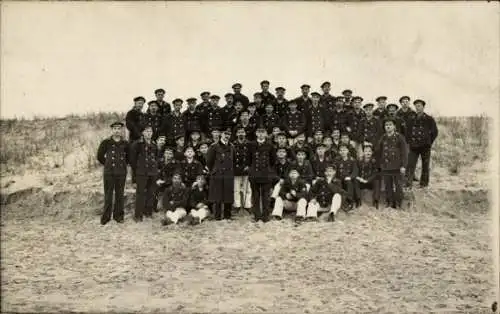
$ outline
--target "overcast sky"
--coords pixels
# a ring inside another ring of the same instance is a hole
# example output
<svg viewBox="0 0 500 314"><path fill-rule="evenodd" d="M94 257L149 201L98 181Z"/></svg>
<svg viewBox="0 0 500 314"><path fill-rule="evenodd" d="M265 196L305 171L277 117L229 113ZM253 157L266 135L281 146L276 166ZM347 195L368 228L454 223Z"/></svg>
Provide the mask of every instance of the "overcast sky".
<svg viewBox="0 0 500 314"><path fill-rule="evenodd" d="M259 88L259 82L264 79L271 81L271 89L279 85L287 87L287 98L299 96L301 83L310 83L316 91L323 80L331 80L333 95L348 87L367 101L384 94L395 101L402 95L426 99L429 113L444 115L498 114L499 98L499 45L500 31L498 3L477 2L445 3L308 3L186 2L117 3L71 2L20 3L2 2L1 116L62 115L98 111L127 111L131 106L133 97L142 95L149 99L153 97L153 90L162 87L167 91L167 99L197 97L203 89L222 95L237 81L243 83L243 92L249 96Z"/></svg>

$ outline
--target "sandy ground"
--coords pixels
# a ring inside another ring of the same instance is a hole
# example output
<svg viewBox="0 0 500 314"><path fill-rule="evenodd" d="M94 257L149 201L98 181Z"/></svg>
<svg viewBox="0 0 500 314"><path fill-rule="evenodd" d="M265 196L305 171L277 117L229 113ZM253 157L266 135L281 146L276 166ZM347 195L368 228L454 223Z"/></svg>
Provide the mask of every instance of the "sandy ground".
<svg viewBox="0 0 500 314"><path fill-rule="evenodd" d="M414 210L410 211L376 210L364 207L349 215L342 213L335 223L308 223L296 226L289 220L264 224L250 223L249 217L241 216L231 223L210 221L198 226L160 226L159 216L136 225L128 216L125 224L99 225L97 216L82 222L51 219L26 221L4 220L2 228L2 307L4 311L107 311L243 313L270 312L274 313L409 312L487 311L495 297L490 241L490 216L487 208L479 203L463 210L445 208L434 211Z"/></svg>

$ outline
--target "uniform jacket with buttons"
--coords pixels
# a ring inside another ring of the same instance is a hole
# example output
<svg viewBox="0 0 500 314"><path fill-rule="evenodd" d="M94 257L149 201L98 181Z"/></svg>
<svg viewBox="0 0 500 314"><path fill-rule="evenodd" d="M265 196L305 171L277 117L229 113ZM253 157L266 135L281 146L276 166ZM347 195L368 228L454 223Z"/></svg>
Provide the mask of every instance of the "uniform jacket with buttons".
<svg viewBox="0 0 500 314"><path fill-rule="evenodd" d="M184 147L183 147L180 149L176 147L173 150L173 157L176 162L183 162L185 158L184 151Z"/></svg>
<svg viewBox="0 0 500 314"><path fill-rule="evenodd" d="M111 136L110 138L104 139L100 144L98 148L97 156L97 160L104 166L104 174L115 175L127 175L127 164L129 164L129 146L128 142L122 139L118 141L113 140Z"/></svg>
<svg viewBox="0 0 500 314"><path fill-rule="evenodd" d="M224 129L228 129L228 128L232 130L237 123L238 116L237 115L234 105L228 105L226 104L225 106L221 108L221 112L222 126Z"/></svg>
<svg viewBox="0 0 500 314"><path fill-rule="evenodd" d="M216 178L219 177L225 178L226 177L233 177L234 175L233 165L234 161L234 149L233 145L229 143L225 144L219 141L218 143L215 143L209 147L206 159L207 161L207 166L209 170L209 175Z"/></svg>
<svg viewBox="0 0 500 314"><path fill-rule="evenodd" d="M255 140L255 137L256 125L249 122L249 123L245 125L240 121L237 125L233 130L232 138L236 138L236 130L241 127L242 127L245 129L246 135L247 140L251 141Z"/></svg>
<svg viewBox="0 0 500 314"><path fill-rule="evenodd" d="M171 113L171 105L167 102L163 100L161 102L157 100L156 101L158 104L158 108L159 114L165 117L170 113Z"/></svg>
<svg viewBox="0 0 500 314"><path fill-rule="evenodd" d="M316 199L322 209L331 206L332 200L334 195L337 194L344 195L346 192L342 189L340 180L333 178L329 183L326 178L321 178L313 184L310 190L310 199Z"/></svg>
<svg viewBox="0 0 500 314"><path fill-rule="evenodd" d="M388 113L387 109L383 109L379 107L373 111L373 114L374 116L380 118L378 119L383 119L387 117Z"/></svg>
<svg viewBox="0 0 500 314"><path fill-rule="evenodd" d="M312 98L308 96L307 98L302 97L304 96L299 96L294 100L297 105L297 110L302 112L303 111L307 110L308 107L312 105Z"/></svg>
<svg viewBox="0 0 500 314"><path fill-rule="evenodd" d="M261 92L262 99L262 103L265 104L266 104L270 103L274 105L275 103L276 97L271 93L270 92L266 93Z"/></svg>
<svg viewBox="0 0 500 314"><path fill-rule="evenodd" d="M246 108L250 102L248 97L243 94L239 93L239 94L234 93L233 96L233 100L236 105L237 100L238 102L239 100L242 104L244 108Z"/></svg>
<svg viewBox="0 0 500 314"><path fill-rule="evenodd" d="M184 136L186 131L185 128L184 117L182 113L176 114L175 111L169 114L165 119L163 126L164 133L163 133L166 137L167 139L172 140L179 135Z"/></svg>
<svg viewBox="0 0 500 314"><path fill-rule="evenodd" d="M269 115L267 114L260 116L260 123L262 123L265 127L267 131L269 134L272 133L273 128L276 127L281 127L281 122L280 118L277 114L273 112L273 113Z"/></svg>
<svg viewBox="0 0 500 314"><path fill-rule="evenodd" d="M290 131L296 131L299 133L297 134L303 133L306 129L307 124L307 120L305 114L297 109L295 112L290 112L292 111L288 110L283 117L282 126L286 133L291 137L296 137L294 136L290 136Z"/></svg>
<svg viewBox="0 0 500 314"><path fill-rule="evenodd" d="M148 143L144 141L138 141L132 145L130 158L132 169L134 169L134 176L157 176L159 172L158 167L158 150L157 146L154 142Z"/></svg>
<svg viewBox="0 0 500 314"><path fill-rule="evenodd" d="M394 121L395 124L395 128L396 132L400 133L401 135L406 136L406 126L405 121L401 118L395 115L396 116L392 116L389 114L388 113L387 117L391 117Z"/></svg>
<svg viewBox="0 0 500 314"><path fill-rule="evenodd" d="M174 160L171 160L170 162L162 164L159 174L159 178L165 182L159 186L163 187L168 187L172 185L172 178L173 174L179 171L180 171L180 164Z"/></svg>
<svg viewBox="0 0 500 314"><path fill-rule="evenodd" d="M201 113L195 109L192 113L190 110L187 110L182 113L184 124L184 128L186 132L190 133L194 131L202 132L201 131Z"/></svg>
<svg viewBox="0 0 500 314"><path fill-rule="evenodd" d="M349 119L349 114L346 110L342 109L338 110L330 111L329 118L328 130L332 131L335 130L340 130L341 134L345 130L348 125Z"/></svg>
<svg viewBox="0 0 500 314"><path fill-rule="evenodd" d="M406 167L408 154L406 142L404 136L396 132L392 135L384 134L380 139L378 144L375 149L376 153L376 158L379 162L379 166L382 171L389 170L398 170L402 167Z"/></svg>
<svg viewBox="0 0 500 314"><path fill-rule="evenodd" d="M164 145L161 147L157 145L157 152L158 168L161 169L163 164L165 163L164 153L166 148L166 145Z"/></svg>
<svg viewBox="0 0 500 314"><path fill-rule="evenodd" d="M150 113L146 113L143 117L143 122L144 126L151 126L153 131L153 135L152 137L154 140L160 135L162 123L163 123L163 116L159 113L154 114Z"/></svg>
<svg viewBox="0 0 500 314"><path fill-rule="evenodd" d="M234 160L234 176L248 176L248 168L246 172L244 168L250 167L250 162L251 160L249 143L246 139L241 142L238 140L234 141L233 144L235 153Z"/></svg>
<svg viewBox="0 0 500 314"><path fill-rule="evenodd" d="M208 205L207 198L208 200L208 188L206 184L205 185L205 186L201 189L197 186L190 189L189 193L188 206L189 209L196 209L196 205L200 203L207 205Z"/></svg>
<svg viewBox="0 0 500 314"><path fill-rule="evenodd" d="M282 119L288 109L288 100L284 98L280 99L277 98L275 102L274 111L280 118L281 119Z"/></svg>
<svg viewBox="0 0 500 314"><path fill-rule="evenodd" d="M356 159L349 156L349 157L345 160L340 157L337 158L335 162L337 170L336 171L336 175L338 179L343 180L347 177L350 177L352 181L353 180L358 176L358 170L357 163Z"/></svg>
<svg viewBox="0 0 500 314"><path fill-rule="evenodd" d="M201 131L204 133L209 133L209 131L207 121L207 113L209 108L211 108L211 106L210 102L202 102L196 107L196 111L198 112L200 117Z"/></svg>
<svg viewBox="0 0 500 314"><path fill-rule="evenodd" d="M331 164L332 160L327 156L323 156L323 160L320 160L318 155L314 153L314 155L311 159L311 165L313 170L314 176L315 177L324 177L325 175L326 166L330 164Z"/></svg>
<svg viewBox="0 0 500 314"><path fill-rule="evenodd" d="M423 112L420 116L416 114L414 118L409 121L407 128L407 135L408 143L411 148L430 148L434 142L438 135L438 131L436 123L433 117Z"/></svg>
<svg viewBox="0 0 500 314"><path fill-rule="evenodd" d="M129 133L130 140L137 140L141 138L142 132L141 130L143 121L143 114L140 110L131 109L131 110L127 112L125 120L126 120L126 128L128 129Z"/></svg>
<svg viewBox="0 0 500 314"><path fill-rule="evenodd" d="M297 152L300 148L300 150L304 150L306 154L306 159L309 160L310 160L313 154L313 152L309 144L305 143L301 145L300 146L298 142L291 147L291 151L295 160L297 153Z"/></svg>
<svg viewBox="0 0 500 314"><path fill-rule="evenodd" d="M367 161L364 157L363 159L358 161L358 169L359 171L358 176L370 182L377 178L379 174L378 164L375 158L371 158Z"/></svg>
<svg viewBox="0 0 500 314"><path fill-rule="evenodd" d="M272 182L276 179L276 175L274 167L275 163L276 155L273 145L269 142L265 140L262 144L255 141L249 144L249 154L250 160L249 177L253 182L258 183L263 183Z"/></svg>
<svg viewBox="0 0 500 314"><path fill-rule="evenodd" d="M163 207L168 210L174 210L177 208L183 208L187 207L188 203L189 193L189 189L184 186L185 185L180 185L176 186L172 185L165 190L163 197Z"/></svg>
<svg viewBox="0 0 500 314"><path fill-rule="evenodd" d="M348 125L351 130L350 135L351 140L352 140L359 143L363 140L363 121L364 121L366 117L366 113L362 110L360 109L359 111L353 110L350 114L348 118Z"/></svg>
<svg viewBox="0 0 500 314"><path fill-rule="evenodd" d="M265 113L265 106L263 102L258 103L254 102L252 102L256 109L255 113L257 114L255 122L257 123L260 119L259 117Z"/></svg>
<svg viewBox="0 0 500 314"><path fill-rule="evenodd" d="M285 158L285 161L283 162L276 160L275 167L276 173L279 179L286 179L288 176L288 170L290 166L291 163L287 160Z"/></svg>
<svg viewBox="0 0 500 314"><path fill-rule="evenodd" d="M286 150L286 157L288 161L292 161L295 160L296 157L292 149L292 148L287 145L283 146L277 145L279 144L274 144L274 148L276 152L280 148L285 148Z"/></svg>
<svg viewBox="0 0 500 314"><path fill-rule="evenodd" d="M290 178L286 178L280 188L279 196L284 200L287 200L292 202L296 202L303 198L307 200L307 190L306 183L303 179L299 178L294 182L291 181ZM295 196L292 195L290 199L285 196L289 193L291 194L291 190L295 191Z"/></svg>
<svg viewBox="0 0 500 314"><path fill-rule="evenodd" d="M313 169L311 163L307 160L303 160L305 161L301 164L299 164L296 160L293 164L293 168L294 166L298 171L300 175L300 178L305 182L309 184L311 184L314 177L314 174Z"/></svg>
<svg viewBox="0 0 500 314"><path fill-rule="evenodd" d="M306 136L311 137L313 136L315 132L319 130L324 131L326 127L329 122L328 121L327 110L319 104L316 106L310 106L305 110L306 116L306 123L307 127Z"/></svg>
<svg viewBox="0 0 500 314"><path fill-rule="evenodd" d="M325 95L324 93L320 98L320 102L323 106L325 109L333 111L335 108L335 97L330 94Z"/></svg>
<svg viewBox="0 0 500 314"><path fill-rule="evenodd" d="M188 187L190 187L196 180L197 176L202 175L203 173L203 166L200 162L193 158L192 162L188 162L186 158L180 163L180 167L182 174L182 180L184 184Z"/></svg>
<svg viewBox="0 0 500 314"><path fill-rule="evenodd" d="M416 112L410 108L406 109L408 110L403 110L403 108L401 108L397 111L396 116L399 118L403 120L406 126L408 126L409 121L415 117L416 116ZM404 134L405 136L407 135L405 134Z"/></svg>
<svg viewBox="0 0 500 314"><path fill-rule="evenodd" d="M380 119L374 116L370 117L372 118L365 117L362 122L362 141L366 141L371 143L375 145L378 141L383 133L383 127L382 123Z"/></svg>

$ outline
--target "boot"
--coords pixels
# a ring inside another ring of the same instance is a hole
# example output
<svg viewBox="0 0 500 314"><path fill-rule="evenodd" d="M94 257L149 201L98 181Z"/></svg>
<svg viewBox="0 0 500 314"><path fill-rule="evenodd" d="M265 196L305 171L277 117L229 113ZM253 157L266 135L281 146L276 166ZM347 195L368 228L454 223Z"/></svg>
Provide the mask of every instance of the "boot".
<svg viewBox="0 0 500 314"><path fill-rule="evenodd" d="M335 215L333 212L329 214L327 220L329 222L334 222L335 220Z"/></svg>
<svg viewBox="0 0 500 314"><path fill-rule="evenodd" d="M379 209L379 202L380 201L376 200L374 201L373 202L373 206L377 209Z"/></svg>

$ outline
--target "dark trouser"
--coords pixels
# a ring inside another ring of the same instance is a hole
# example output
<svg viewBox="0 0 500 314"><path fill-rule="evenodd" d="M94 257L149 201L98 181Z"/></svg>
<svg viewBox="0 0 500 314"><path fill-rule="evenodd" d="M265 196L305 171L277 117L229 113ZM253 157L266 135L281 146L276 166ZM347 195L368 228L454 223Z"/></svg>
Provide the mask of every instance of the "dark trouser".
<svg viewBox="0 0 500 314"><path fill-rule="evenodd" d="M403 176L398 168L397 170L386 170L382 172L382 176L384 181L386 197L386 202L390 205L401 205L403 197L402 182L403 184Z"/></svg>
<svg viewBox="0 0 500 314"><path fill-rule="evenodd" d="M114 220L119 221L123 220L124 216L124 190L126 178L126 175L104 175L104 211L101 218L101 222L108 222L111 218L112 213ZM113 206L113 193L115 198L114 207Z"/></svg>
<svg viewBox="0 0 500 314"><path fill-rule="evenodd" d="M252 196L252 203L255 220L268 220L270 212L269 213L270 203L270 196L272 187L273 187L271 183L259 183L251 182Z"/></svg>
<svg viewBox="0 0 500 314"><path fill-rule="evenodd" d="M429 171L430 163L431 147L424 147L422 148L410 148L408 159L408 183L411 187L412 181L413 183L414 174L416 166L419 156L421 157L422 163L422 170L420 180L420 186L428 186L429 182Z"/></svg>
<svg viewBox="0 0 500 314"><path fill-rule="evenodd" d="M355 195L355 199L358 201L362 200L361 199L361 191L366 189L371 190L372 190L373 200L374 202L378 202L380 198L380 183L379 179L375 179L370 182L364 183L363 183L356 181L354 185Z"/></svg>
<svg viewBox="0 0 500 314"><path fill-rule="evenodd" d="M154 194L153 209L154 212L158 212L159 211L158 206L159 201L163 196L164 191L165 191L167 186L156 186Z"/></svg>
<svg viewBox="0 0 500 314"><path fill-rule="evenodd" d="M137 219L142 219L143 215L147 217L151 217L153 212L153 208L155 199L156 181L156 177L152 176L138 175L136 178L137 187L136 192L135 217Z"/></svg>
<svg viewBox="0 0 500 314"><path fill-rule="evenodd" d="M354 185L352 181L347 180L343 180L342 183L342 187L346 192L346 201L351 202L354 200Z"/></svg>
<svg viewBox="0 0 500 314"><path fill-rule="evenodd" d="M217 202L213 204L214 219L218 220L227 219L231 219L231 215L232 203L227 203Z"/></svg>

